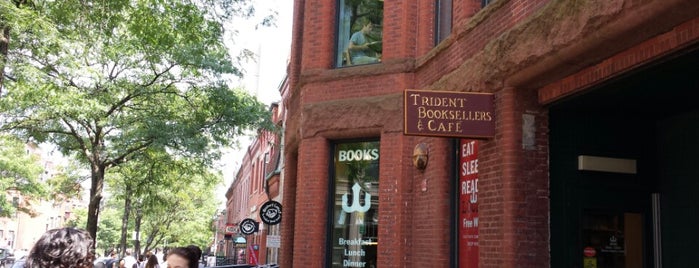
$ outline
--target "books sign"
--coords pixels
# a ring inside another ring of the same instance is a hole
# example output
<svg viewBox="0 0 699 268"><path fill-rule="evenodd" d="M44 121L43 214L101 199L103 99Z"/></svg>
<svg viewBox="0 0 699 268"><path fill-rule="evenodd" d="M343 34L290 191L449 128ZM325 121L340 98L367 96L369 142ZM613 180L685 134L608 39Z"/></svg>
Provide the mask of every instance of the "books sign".
<svg viewBox="0 0 699 268"><path fill-rule="evenodd" d="M488 93L432 91L423 91L406 89L404 93L404 134L409 135L432 136L442 136L468 138L482 138L493 137L495 133L495 122L494 99L493 94Z"/></svg>

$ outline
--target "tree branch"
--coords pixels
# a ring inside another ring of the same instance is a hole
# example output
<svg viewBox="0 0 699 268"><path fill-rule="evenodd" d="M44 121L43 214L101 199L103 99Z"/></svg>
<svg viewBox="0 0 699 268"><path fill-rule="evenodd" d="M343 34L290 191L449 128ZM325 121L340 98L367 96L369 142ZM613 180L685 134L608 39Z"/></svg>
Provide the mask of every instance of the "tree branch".
<svg viewBox="0 0 699 268"><path fill-rule="evenodd" d="M65 118L61 118L61 119L66 126L70 129L70 133L65 133L75 138L77 141L81 149L88 160L91 161L90 154L84 142L78 134L73 125L70 124Z"/></svg>
<svg viewBox="0 0 699 268"><path fill-rule="evenodd" d="M107 166L117 166L124 162L125 158L131 155L135 152L146 148L152 144L154 140L150 139L152 140L145 141L144 143L128 149L123 153L117 157L112 160L106 161Z"/></svg>
<svg viewBox="0 0 699 268"><path fill-rule="evenodd" d="M168 72L177 65L175 64L171 64L171 65L167 67L161 72L156 72L158 71L154 68L152 68L154 72L154 76L152 80L151 78L151 81L145 84L144 84L140 86L147 87L153 85L161 76Z"/></svg>

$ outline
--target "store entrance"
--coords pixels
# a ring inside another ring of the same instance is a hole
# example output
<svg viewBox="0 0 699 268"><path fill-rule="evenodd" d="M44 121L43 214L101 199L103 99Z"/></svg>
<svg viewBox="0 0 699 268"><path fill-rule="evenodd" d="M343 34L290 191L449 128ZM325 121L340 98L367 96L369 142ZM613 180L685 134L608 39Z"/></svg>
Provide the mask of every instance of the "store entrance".
<svg viewBox="0 0 699 268"><path fill-rule="evenodd" d="M643 227L643 213L616 211L592 210L585 210L582 215L581 230L581 238L583 246L583 267L608 267L612 268L643 267L643 238L644 234Z"/></svg>
<svg viewBox="0 0 699 268"><path fill-rule="evenodd" d="M695 50L654 65L576 96L555 103L549 106L551 222L551 267L639 268L660 265L667 267L692 267L696 264L692 257L699 247L694 238L699 237L699 215L699 179L699 153L699 83L699 53Z"/></svg>

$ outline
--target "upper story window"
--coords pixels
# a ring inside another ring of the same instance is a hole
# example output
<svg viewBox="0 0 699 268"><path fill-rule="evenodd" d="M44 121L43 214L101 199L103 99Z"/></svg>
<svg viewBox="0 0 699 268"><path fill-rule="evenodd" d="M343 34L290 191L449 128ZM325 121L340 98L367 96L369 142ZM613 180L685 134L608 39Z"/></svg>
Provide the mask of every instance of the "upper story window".
<svg viewBox="0 0 699 268"><path fill-rule="evenodd" d="M435 44L437 44L444 40L451 32L452 24L452 0L437 0L436 4L435 33Z"/></svg>
<svg viewBox="0 0 699 268"><path fill-rule="evenodd" d="M337 55L336 59L338 67L376 63L381 62L382 48L383 10L384 1L380 0L338 0L338 34Z"/></svg>

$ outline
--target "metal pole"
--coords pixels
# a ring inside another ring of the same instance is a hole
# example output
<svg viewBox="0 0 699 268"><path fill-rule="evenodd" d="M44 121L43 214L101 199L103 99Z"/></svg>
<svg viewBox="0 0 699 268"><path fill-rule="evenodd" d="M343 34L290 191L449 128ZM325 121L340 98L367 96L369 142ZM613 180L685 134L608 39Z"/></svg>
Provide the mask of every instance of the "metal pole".
<svg viewBox="0 0 699 268"><path fill-rule="evenodd" d="M661 212L660 193L653 193L651 197L652 199L652 212L653 240L653 244L654 266L656 268L662 268L662 250L661 227Z"/></svg>

